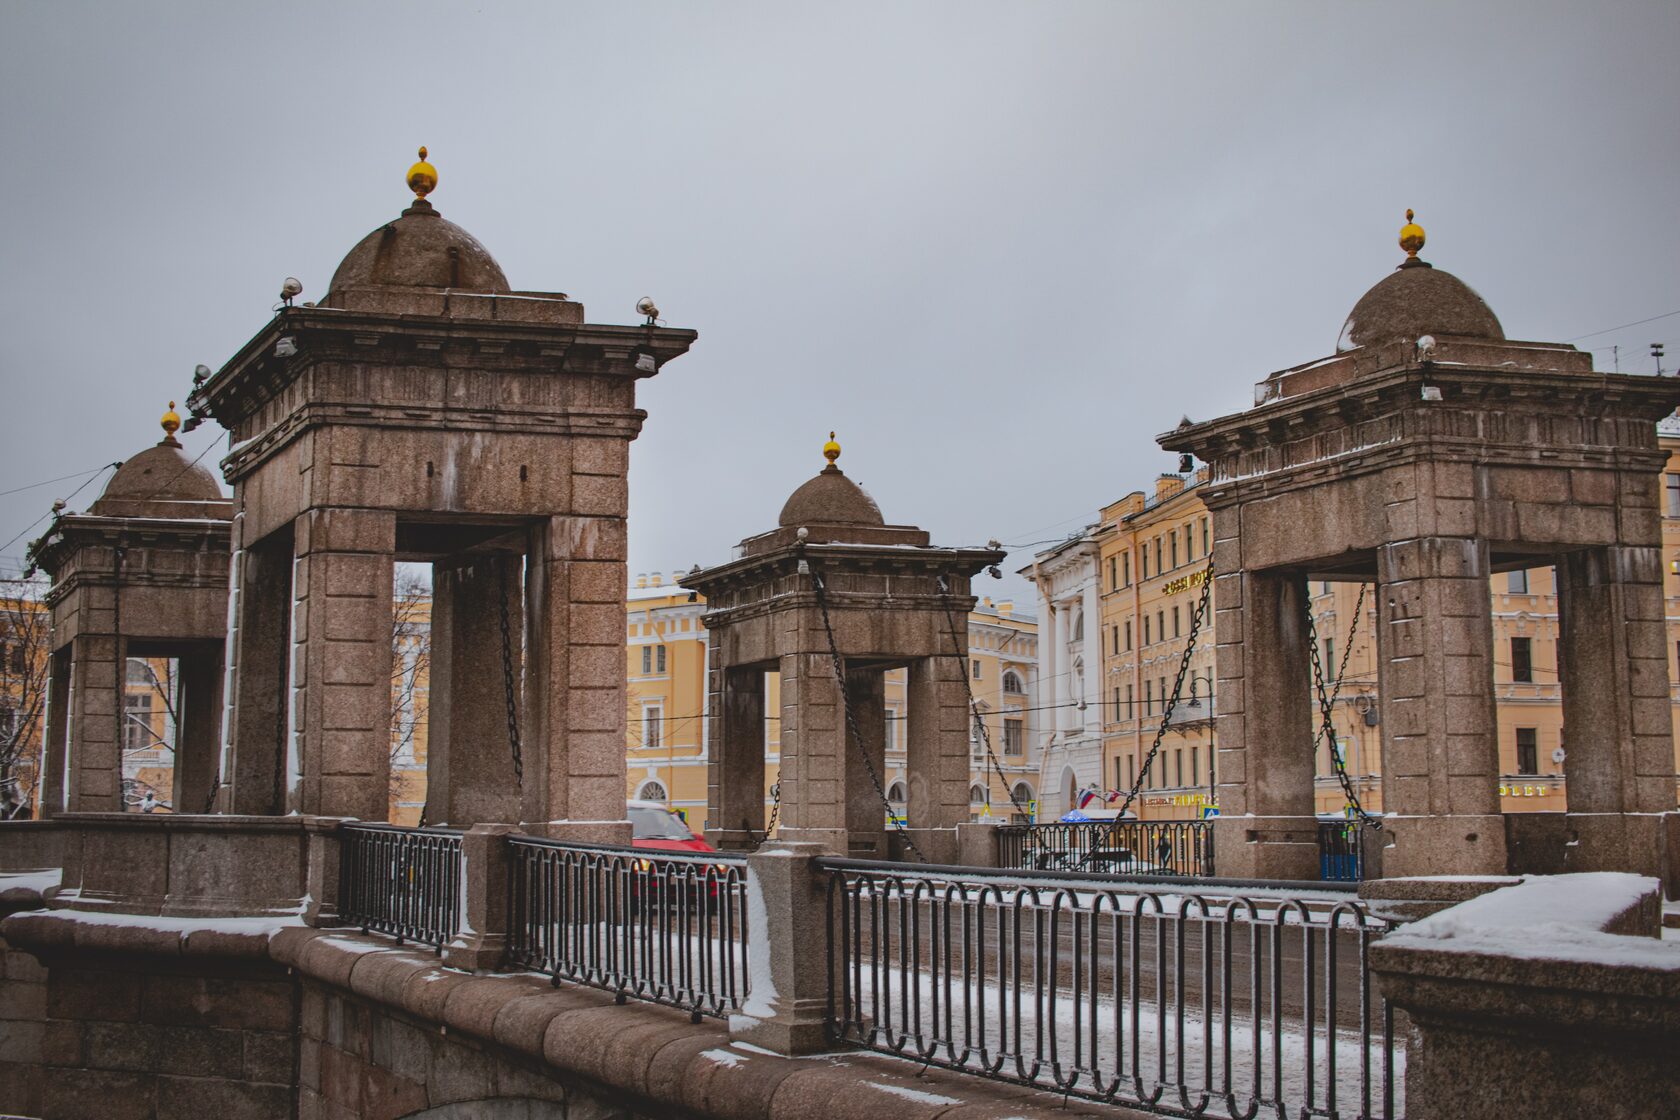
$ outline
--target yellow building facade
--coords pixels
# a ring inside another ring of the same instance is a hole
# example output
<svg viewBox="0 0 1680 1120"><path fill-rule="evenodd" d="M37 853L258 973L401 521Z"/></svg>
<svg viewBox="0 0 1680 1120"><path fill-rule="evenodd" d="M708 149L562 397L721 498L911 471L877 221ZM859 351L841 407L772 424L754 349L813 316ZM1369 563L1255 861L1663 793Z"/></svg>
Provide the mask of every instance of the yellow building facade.
<svg viewBox="0 0 1680 1120"><path fill-rule="evenodd" d="M1159 748L1133 809L1146 820L1199 817L1214 800L1217 696L1214 686L1215 629L1211 603L1186 664L1191 624L1205 579L1211 542L1211 518L1201 499L1201 476L1164 475L1149 496L1136 491L1105 507L1089 535L1098 548L1103 657L1103 787L1128 791L1159 737ZM1504 812L1565 810L1563 713L1558 671L1558 611L1552 568L1494 574L1490 580L1495 648L1494 682L1501 763L1500 792ZM1309 588L1323 677L1330 691L1334 739L1350 784L1366 809L1382 811L1382 761L1377 709L1377 606L1370 587L1361 601L1359 584L1314 581ZM1671 682L1680 681L1680 422L1671 418L1658 428L1670 461L1661 481ZM1327 740L1321 735L1317 745L1316 805L1321 814L1344 814L1349 803L1334 768ZM1161 715L1182 665L1185 673L1171 725L1160 735ZM1677 751L1677 802L1680 797L1680 755Z"/></svg>
<svg viewBox="0 0 1680 1120"><path fill-rule="evenodd" d="M627 798L661 802L681 812L696 831L705 827L707 794L706 641L703 599L655 573L637 577L627 597L627 705L626 720ZM969 616L969 684L977 720L971 730L970 792L971 817L1007 821L1031 817L1038 799L1037 718L1032 703L1037 661L1037 626L1031 615L1016 612L1012 603L982 599ZM905 678L902 669L886 675L886 784L889 801L901 813L905 798ZM765 711L766 803L771 806L779 768L779 691L776 673L767 674Z"/></svg>

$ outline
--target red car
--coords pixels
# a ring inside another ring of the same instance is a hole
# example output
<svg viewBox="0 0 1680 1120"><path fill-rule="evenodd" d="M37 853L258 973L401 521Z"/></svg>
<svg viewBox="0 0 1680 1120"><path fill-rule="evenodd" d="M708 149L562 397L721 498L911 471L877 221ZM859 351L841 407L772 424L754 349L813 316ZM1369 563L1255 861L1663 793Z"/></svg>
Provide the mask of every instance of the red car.
<svg viewBox="0 0 1680 1120"><path fill-rule="evenodd" d="M679 815L661 803L649 801L631 800L627 804L628 817L632 825L632 843L635 848L661 851L707 853L716 851L708 842L693 833Z"/></svg>

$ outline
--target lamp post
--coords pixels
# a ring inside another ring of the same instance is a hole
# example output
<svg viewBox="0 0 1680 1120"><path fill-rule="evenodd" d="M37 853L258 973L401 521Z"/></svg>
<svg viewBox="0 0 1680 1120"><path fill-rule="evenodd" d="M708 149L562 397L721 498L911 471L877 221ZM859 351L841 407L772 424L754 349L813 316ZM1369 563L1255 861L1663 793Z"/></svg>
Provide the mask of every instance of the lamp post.
<svg viewBox="0 0 1680 1120"><path fill-rule="evenodd" d="M1208 760L1208 792L1207 805L1212 806L1215 802L1215 758L1214 725L1216 701L1211 673L1200 676L1190 676L1190 698L1186 707L1199 710L1202 706L1200 697L1199 686L1206 681L1208 708L1207 718L1209 755Z"/></svg>

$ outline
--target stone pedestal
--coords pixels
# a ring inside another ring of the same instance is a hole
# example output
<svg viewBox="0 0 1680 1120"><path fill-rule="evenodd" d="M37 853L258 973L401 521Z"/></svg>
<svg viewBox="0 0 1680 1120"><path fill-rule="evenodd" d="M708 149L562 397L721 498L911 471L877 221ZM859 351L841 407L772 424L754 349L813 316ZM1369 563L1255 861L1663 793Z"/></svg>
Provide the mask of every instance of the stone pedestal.
<svg viewBox="0 0 1680 1120"><path fill-rule="evenodd" d="M813 862L830 851L824 844L771 842L748 857L748 928L756 932L747 949L752 988L740 1011L729 1019L729 1036L786 1055L823 1052L829 1047L826 1024L830 994L830 967L829 944L831 937L826 878Z"/></svg>
<svg viewBox="0 0 1680 1120"><path fill-rule="evenodd" d="M463 904L459 931L443 948L443 963L448 967L471 972L493 971L499 968L505 959L510 918L509 907L509 879L506 836L519 830L510 824L476 824L466 831L462 843Z"/></svg>

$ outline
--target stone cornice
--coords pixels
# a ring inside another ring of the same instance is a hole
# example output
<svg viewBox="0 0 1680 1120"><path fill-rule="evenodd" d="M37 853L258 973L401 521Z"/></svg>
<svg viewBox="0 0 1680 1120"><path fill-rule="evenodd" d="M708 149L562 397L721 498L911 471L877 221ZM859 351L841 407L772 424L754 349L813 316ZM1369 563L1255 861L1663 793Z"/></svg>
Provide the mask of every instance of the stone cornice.
<svg viewBox="0 0 1680 1120"><path fill-rule="evenodd" d="M89 514L66 514L56 518L47 531L30 549L31 560L50 575L58 571L81 549L89 547L135 547L173 549L184 551L213 551L228 552L231 546L231 521L219 519L167 519L107 517Z"/></svg>
<svg viewBox="0 0 1680 1120"><path fill-rule="evenodd" d="M479 370L488 373L604 375L636 379L653 376L665 362L684 353L698 336L696 331L670 328L465 318L298 307L283 309L187 401L195 414L211 417L232 430L317 364L335 361L412 367ZM284 338L292 353L277 353Z"/></svg>
<svg viewBox="0 0 1680 1120"><path fill-rule="evenodd" d="M1636 376L1468 368L1435 362L1412 362L1346 384L1333 384L1158 436L1164 450L1191 452L1210 466L1204 499L1210 508L1228 504L1260 489L1272 493L1418 461L1659 470L1667 455L1657 446L1654 423L1680 405L1680 381ZM1425 386L1440 392L1440 400L1424 400Z"/></svg>

